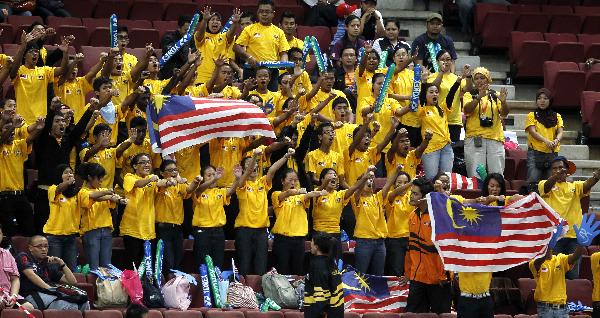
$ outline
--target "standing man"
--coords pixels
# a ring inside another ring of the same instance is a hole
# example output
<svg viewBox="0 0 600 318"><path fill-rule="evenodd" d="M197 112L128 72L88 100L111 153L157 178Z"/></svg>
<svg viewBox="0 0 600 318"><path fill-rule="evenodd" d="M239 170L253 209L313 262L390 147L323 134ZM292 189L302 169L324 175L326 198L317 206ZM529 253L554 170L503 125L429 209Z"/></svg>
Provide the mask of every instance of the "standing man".
<svg viewBox="0 0 600 318"><path fill-rule="evenodd" d="M179 51L175 54L160 68L159 75L159 79L170 79L173 75L173 70L176 68L180 68L187 62L189 49L190 49L193 41L189 41L181 47ZM191 16L185 15L179 17L177 30L171 32L165 33L161 41L161 48L163 53L165 53L181 39L186 33L189 27L191 20Z"/></svg>
<svg viewBox="0 0 600 318"><path fill-rule="evenodd" d="M449 37L442 34L441 33L443 25L443 20L441 15L437 13L433 13L426 19L426 33L420 35L412 42L411 52L415 52L418 47L418 54L415 64L420 64L429 69L435 70L434 65L437 63L436 58L437 53L443 49L447 51L451 56L452 60L456 60L457 56L454 45L453 40ZM455 72L453 68L451 72Z"/></svg>

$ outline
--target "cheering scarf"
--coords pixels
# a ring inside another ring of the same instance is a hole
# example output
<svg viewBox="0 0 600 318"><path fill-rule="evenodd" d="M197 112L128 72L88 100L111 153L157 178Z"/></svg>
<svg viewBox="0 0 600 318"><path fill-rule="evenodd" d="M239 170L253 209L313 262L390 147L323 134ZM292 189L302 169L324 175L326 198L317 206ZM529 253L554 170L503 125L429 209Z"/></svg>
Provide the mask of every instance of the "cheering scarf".
<svg viewBox="0 0 600 318"><path fill-rule="evenodd" d="M145 241L144 244L144 263L146 276L152 281L152 260L151 249L151 245L150 241Z"/></svg>
<svg viewBox="0 0 600 318"><path fill-rule="evenodd" d="M421 65L419 64L415 64L414 67L413 88L412 92L410 108L412 112L416 112L418 108L419 103L419 99L421 88Z"/></svg>
<svg viewBox="0 0 600 318"><path fill-rule="evenodd" d="M429 55L433 65L433 67L436 73L439 72L439 66L436 59L437 54L441 51L441 47L439 43L430 42L426 44L426 45Z"/></svg>
<svg viewBox="0 0 600 318"><path fill-rule="evenodd" d="M156 280L158 286L161 286L161 276L163 263L164 247L164 243L162 239L159 239L156 250L155 267L154 276Z"/></svg>
<svg viewBox="0 0 600 318"><path fill-rule="evenodd" d="M116 110L114 105L111 100L111 102L110 102L100 109L100 113L104 121L106 121L109 125L113 125L116 121Z"/></svg>
<svg viewBox="0 0 600 318"><path fill-rule="evenodd" d="M306 65L307 58L310 50L312 46L311 40L310 36L306 36L304 40L304 44L302 52L302 69L305 69Z"/></svg>
<svg viewBox="0 0 600 318"><path fill-rule="evenodd" d="M233 22L233 17L234 16L230 17L226 24L224 26L220 33L224 33L228 32L231 27L231 26Z"/></svg>
<svg viewBox="0 0 600 318"><path fill-rule="evenodd" d="M395 65L393 62L388 69L383 84L380 89L379 94L376 101L374 110L377 114L380 111L386 97L389 89L389 85L391 81L395 71Z"/></svg>
<svg viewBox="0 0 600 318"><path fill-rule="evenodd" d="M319 68L319 72L322 73L326 71L326 67L324 59L317 40L313 35L311 39L313 51L315 55L318 68Z"/></svg>
<svg viewBox="0 0 600 318"><path fill-rule="evenodd" d="M116 14L112 14L109 19L110 46L112 47L116 47L117 45L117 29L118 27L117 18Z"/></svg>
<svg viewBox="0 0 600 318"><path fill-rule="evenodd" d="M380 57L380 62L378 66L379 69L384 68L386 65L387 60L388 56L388 52L387 50L383 50Z"/></svg>
<svg viewBox="0 0 600 318"><path fill-rule="evenodd" d="M161 67L170 59L185 45L193 38L193 34L199 19L199 15L197 12L193 17L187 31L185 35L174 44L167 52L163 54L159 61L159 64Z"/></svg>

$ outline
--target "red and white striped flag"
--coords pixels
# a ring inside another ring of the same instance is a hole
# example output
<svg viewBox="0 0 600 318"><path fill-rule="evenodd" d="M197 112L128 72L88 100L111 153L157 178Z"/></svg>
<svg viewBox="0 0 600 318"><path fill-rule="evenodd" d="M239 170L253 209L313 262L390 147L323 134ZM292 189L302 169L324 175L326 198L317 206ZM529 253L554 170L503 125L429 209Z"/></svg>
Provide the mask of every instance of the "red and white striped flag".
<svg viewBox="0 0 600 318"><path fill-rule="evenodd" d="M556 226L559 222L560 218L559 214L546 204L537 193L533 193L505 207L495 207L476 204L463 205L455 199L446 196L440 193L429 193L427 197L432 227L432 239L442 259L446 270L461 272L493 272L502 271L527 262L546 253L548 243Z"/></svg>
<svg viewBox="0 0 600 318"><path fill-rule="evenodd" d="M478 185L479 181L476 177L467 177L457 173L446 172L446 174L450 180L450 190L463 190L478 189Z"/></svg>
<svg viewBox="0 0 600 318"><path fill-rule="evenodd" d="M170 154L182 149L220 137L244 137L254 135L258 135L275 138L272 126L261 109L254 104L241 100L204 98L195 98L187 96L166 96L156 95L154 99L154 104L147 107L147 114L150 136L153 147L153 151L165 154Z"/></svg>
<svg viewBox="0 0 600 318"><path fill-rule="evenodd" d="M385 276L376 276L358 273L355 269L348 267L342 274L342 282L344 293L344 305L345 311L359 313L376 312L399 313L403 312L407 301L409 286L408 284L400 285L399 277Z"/></svg>

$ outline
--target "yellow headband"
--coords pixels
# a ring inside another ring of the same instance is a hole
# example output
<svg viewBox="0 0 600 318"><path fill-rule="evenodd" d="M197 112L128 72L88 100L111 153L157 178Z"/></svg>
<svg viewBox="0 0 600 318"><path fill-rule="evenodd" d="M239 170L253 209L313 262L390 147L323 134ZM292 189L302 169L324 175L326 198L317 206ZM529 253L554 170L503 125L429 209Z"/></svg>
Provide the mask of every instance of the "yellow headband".
<svg viewBox="0 0 600 318"><path fill-rule="evenodd" d="M486 78L489 83L492 83L492 79L489 70L484 67L476 67L472 73L473 77L477 74L481 74L482 75Z"/></svg>

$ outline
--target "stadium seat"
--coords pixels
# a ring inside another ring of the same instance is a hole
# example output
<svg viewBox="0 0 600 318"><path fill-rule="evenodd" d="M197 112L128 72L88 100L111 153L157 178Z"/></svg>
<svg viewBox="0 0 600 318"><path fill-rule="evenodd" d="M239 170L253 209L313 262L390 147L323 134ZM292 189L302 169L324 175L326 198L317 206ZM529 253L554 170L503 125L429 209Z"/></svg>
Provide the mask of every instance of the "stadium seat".
<svg viewBox="0 0 600 318"><path fill-rule="evenodd" d="M64 8L73 16L83 18L92 17L94 9L96 5L96 0L63 0Z"/></svg>
<svg viewBox="0 0 600 318"><path fill-rule="evenodd" d="M577 38L575 34L561 33L545 33L544 36L545 40L549 42L552 50L551 59L552 61L565 62L573 62L578 63L584 61L584 47L583 43L577 42Z"/></svg>
<svg viewBox="0 0 600 318"><path fill-rule="evenodd" d="M438 315L434 313L404 313L403 315L402 313L402 318L438 318Z"/></svg>
<svg viewBox="0 0 600 318"><path fill-rule="evenodd" d="M217 3L210 3L211 8L213 12L217 12L220 13L225 21L230 17L233 11L234 7L233 5L229 3L224 0L219 0L219 2ZM257 10L253 11L251 12L257 12L255 11Z"/></svg>
<svg viewBox="0 0 600 318"><path fill-rule="evenodd" d="M163 19L162 18L164 10L164 6L162 2L153 1L135 0L132 5L129 12L129 19L134 20L146 20L150 21Z"/></svg>
<svg viewBox="0 0 600 318"><path fill-rule="evenodd" d="M11 43L13 43L15 36L14 28L12 25L8 24L0 24L0 29L2 29L2 33L0 36L0 44Z"/></svg>
<svg viewBox="0 0 600 318"><path fill-rule="evenodd" d="M163 316L161 310L167 310L165 309L162 308L158 309L151 309L148 313L148 314L147 318L163 318Z"/></svg>
<svg viewBox="0 0 600 318"><path fill-rule="evenodd" d="M400 318L401 316L401 314L395 313L378 313L372 312L374 313L367 313L363 314L362 318ZM456 316L455 314L454 317L445 317L448 318L455 318ZM452 314L447 314L450 315Z"/></svg>
<svg viewBox="0 0 600 318"><path fill-rule="evenodd" d="M27 318L27 315L22 311L18 309L3 309L0 314L0 318ZM35 318L43 318L43 314L40 310L34 309L32 310L28 310L29 312L35 316Z"/></svg>
<svg viewBox="0 0 600 318"><path fill-rule="evenodd" d="M600 0L583 0L582 3L583 6L600 6Z"/></svg>
<svg viewBox="0 0 600 318"><path fill-rule="evenodd" d="M521 293L522 302L525 306L526 314L535 314L536 312L535 304L533 300L533 293L535 289L536 284L534 279L530 278L518 278L518 287Z"/></svg>
<svg viewBox="0 0 600 318"><path fill-rule="evenodd" d="M583 89L585 81L585 73L579 70L577 64L570 62L562 62L546 61L544 64L544 86L553 92L553 107L558 108L577 108L580 101L579 97Z"/></svg>
<svg viewBox="0 0 600 318"><path fill-rule="evenodd" d="M473 199L477 198L481 196L481 190L477 189L455 189L457 190L453 190L452 193L453 194L459 195L467 199Z"/></svg>
<svg viewBox="0 0 600 318"><path fill-rule="evenodd" d="M109 47L100 47L86 46L82 46L81 51L84 55L83 65L82 66L82 70L84 74L88 72L91 68L91 67L97 63L99 59L100 53L104 52L108 53L110 49Z"/></svg>
<svg viewBox="0 0 600 318"><path fill-rule="evenodd" d="M557 33L571 33L576 34L580 32L582 23L582 17L574 14L553 14L550 23L548 27L548 32Z"/></svg>
<svg viewBox="0 0 600 318"><path fill-rule="evenodd" d="M11 44L3 44L3 50L4 54L11 56L15 56L18 50L19 46L18 44L14 44L10 43Z"/></svg>
<svg viewBox="0 0 600 318"><path fill-rule="evenodd" d="M51 309L47 309L43 311L44 318L83 318L82 313L81 311L77 310L61 310Z"/></svg>
<svg viewBox="0 0 600 318"><path fill-rule="evenodd" d="M82 25L89 29L91 31L90 32L94 30L99 27L108 27L108 23L107 19L93 18L82 18Z"/></svg>
<svg viewBox="0 0 600 318"><path fill-rule="evenodd" d="M548 0L548 2L550 5L567 6L571 6L578 5L582 2L579 0Z"/></svg>
<svg viewBox="0 0 600 318"><path fill-rule="evenodd" d="M506 48L510 42L510 33L515 27L517 15L511 12L508 12L507 6L491 4L478 3L475 8L475 32L481 39L481 46L485 48Z"/></svg>
<svg viewBox="0 0 600 318"><path fill-rule="evenodd" d="M301 5L293 4L295 5L279 5L278 3L277 8L274 20L278 22L281 21L281 16L282 16L284 12L288 11L294 14L294 15L296 19L296 23L301 26L304 22L305 11L305 7Z"/></svg>
<svg viewBox="0 0 600 318"><path fill-rule="evenodd" d="M584 91L581 95L581 107L582 121L585 125L589 127L589 137L595 138L600 137L600 92L588 91Z"/></svg>
<svg viewBox="0 0 600 318"><path fill-rule="evenodd" d="M244 313L244 314L246 318L283 318L284 316L283 312L279 311L273 311L263 312L256 310L249 310Z"/></svg>
<svg viewBox="0 0 600 318"><path fill-rule="evenodd" d="M585 58L595 58L600 59L600 34L578 34L577 37L579 42L584 44Z"/></svg>
<svg viewBox="0 0 600 318"><path fill-rule="evenodd" d="M107 27L99 27L90 33L90 39L89 44L90 46L101 47L109 47L110 45L110 37L109 28Z"/></svg>
<svg viewBox="0 0 600 318"><path fill-rule="evenodd" d="M82 24L81 18L77 17L66 17L48 16L47 19L47 24L48 26L56 29L57 28L62 25L81 26Z"/></svg>
<svg viewBox="0 0 600 318"><path fill-rule="evenodd" d="M198 311L184 311L168 310L163 312L163 317L166 318L201 318L203 317L202 312Z"/></svg>
<svg viewBox="0 0 600 318"><path fill-rule="evenodd" d="M84 312L85 318L121 318L123 317L123 313L121 311L117 310L88 310Z"/></svg>
<svg viewBox="0 0 600 318"><path fill-rule="evenodd" d="M127 17L129 12L129 8L131 4L131 1L115 0L98 0L96 7L94 11L93 17L98 18L109 18L112 14L116 14L118 18L119 17Z"/></svg>
<svg viewBox="0 0 600 318"><path fill-rule="evenodd" d="M573 11L572 7L568 6L556 5L544 5L542 6L541 7L541 11L545 13L556 14L568 14L573 13Z"/></svg>
<svg viewBox="0 0 600 318"><path fill-rule="evenodd" d="M590 34L600 34L600 14L598 15L589 15L585 17L584 18L581 30L581 33Z"/></svg>
<svg viewBox="0 0 600 318"><path fill-rule="evenodd" d="M586 16L589 15L600 15L600 6L596 7L584 6L574 6L573 9L575 14Z"/></svg>
<svg viewBox="0 0 600 318"><path fill-rule="evenodd" d="M285 311L284 313L284 317L287 318L304 318L304 314L303 312L295 311Z"/></svg>
<svg viewBox="0 0 600 318"><path fill-rule="evenodd" d="M164 20L169 21L177 21L180 16L185 15L191 15L200 9L196 3L187 3L178 2L174 3L167 3L164 15Z"/></svg>
<svg viewBox="0 0 600 318"><path fill-rule="evenodd" d="M83 26L76 26L62 25L57 28L55 37L54 42L59 44L62 36L67 36L71 35L75 36L75 40L71 44L76 47L78 51L80 50L82 45L87 45L89 40L89 36L88 29Z"/></svg>
<svg viewBox="0 0 600 318"><path fill-rule="evenodd" d="M247 286L249 286L256 292L261 293L263 292L262 285L262 279L260 275L245 275L244 278Z"/></svg>
<svg viewBox="0 0 600 318"><path fill-rule="evenodd" d="M520 13L525 13L527 12L532 13L541 12L541 8L540 5L532 4L512 4L508 6L508 10L511 12Z"/></svg>
<svg viewBox="0 0 600 318"><path fill-rule="evenodd" d="M315 36L322 52L324 53L328 52L328 47L331 42L331 34L329 28L321 26L312 27L304 26L298 26L297 30L298 38L304 40L305 36L310 35Z"/></svg>
<svg viewBox="0 0 600 318"><path fill-rule="evenodd" d="M491 288L490 290L494 303L494 311L496 314L513 315L517 314L521 312L523 307L521 300L521 296L520 292L518 288L502 288L504 289Z"/></svg>
<svg viewBox="0 0 600 318"><path fill-rule="evenodd" d="M587 91L600 91L600 65L598 64L594 64L591 69L588 70L584 63L580 63L579 67L581 68L579 69L585 72L585 86L584 90Z"/></svg>
<svg viewBox="0 0 600 318"><path fill-rule="evenodd" d="M457 314L453 313L441 313L440 315L439 313L439 318L456 318L457 316ZM400 316L397 314L396 314L396 315ZM362 317L364 318L364 316Z"/></svg>
<svg viewBox="0 0 600 318"><path fill-rule="evenodd" d="M593 304L592 299L592 291L593 289L591 281L587 279L574 279L572 280L567 280L567 302L575 302L579 301L586 306L592 307Z"/></svg>
<svg viewBox="0 0 600 318"><path fill-rule="evenodd" d="M511 315L503 314L496 314L495 313L494 318L512 318L512 316Z"/></svg>
<svg viewBox="0 0 600 318"><path fill-rule="evenodd" d="M518 14L517 22L514 30L518 31L527 32L546 32L548 28L550 21L550 16L544 13L538 12L523 12Z"/></svg>
<svg viewBox="0 0 600 318"><path fill-rule="evenodd" d="M7 22L15 27L25 25L29 26L34 22L44 23L41 17L37 16L27 16L9 15L7 18Z"/></svg>
<svg viewBox="0 0 600 318"><path fill-rule="evenodd" d="M537 32L521 32L515 31L511 33L511 42L509 54L511 62L516 67L516 77L541 77L543 74L543 61L550 59L551 50L550 43L544 39L541 33Z"/></svg>
<svg viewBox="0 0 600 318"><path fill-rule="evenodd" d="M506 157L505 160L504 178L510 181L514 179L516 171L516 163L517 161L513 158Z"/></svg>
<svg viewBox="0 0 600 318"><path fill-rule="evenodd" d="M579 278L584 279L591 281L593 280L593 276L592 274L591 267L590 256L587 255L583 255L581 259L580 267Z"/></svg>
<svg viewBox="0 0 600 318"><path fill-rule="evenodd" d="M130 40L129 46L133 48L143 48L147 44L152 43L153 47L158 48L160 47L160 39L158 30L152 29L139 29L135 28L129 30L129 34Z"/></svg>
<svg viewBox="0 0 600 318"><path fill-rule="evenodd" d="M511 181L511 189L516 190L517 192L524 186L528 186L528 184L527 180L517 180L517 179Z"/></svg>
<svg viewBox="0 0 600 318"><path fill-rule="evenodd" d="M208 318L245 318L244 314L240 311L207 311L204 315Z"/></svg>
<svg viewBox="0 0 600 318"><path fill-rule="evenodd" d="M153 28L158 30L159 32L161 41L165 33L174 31L178 28L177 21L158 21L158 20L152 22L153 26Z"/></svg>
<svg viewBox="0 0 600 318"><path fill-rule="evenodd" d="M152 24L150 20L139 19L137 20L119 19L118 22L119 26L125 26L130 30L134 28L148 29L152 29L153 28Z"/></svg>

